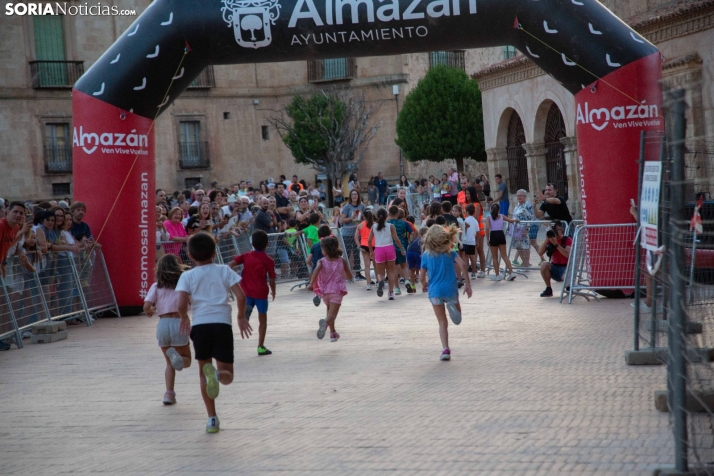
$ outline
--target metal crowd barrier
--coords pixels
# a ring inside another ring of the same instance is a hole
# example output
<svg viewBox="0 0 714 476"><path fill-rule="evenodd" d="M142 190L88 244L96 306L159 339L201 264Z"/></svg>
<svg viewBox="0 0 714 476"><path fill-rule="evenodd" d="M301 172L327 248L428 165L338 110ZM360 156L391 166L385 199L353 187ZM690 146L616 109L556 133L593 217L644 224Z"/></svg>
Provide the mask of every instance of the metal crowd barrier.
<svg viewBox="0 0 714 476"><path fill-rule="evenodd" d="M34 263L35 272L28 271L20 262L18 257L7 258L6 276L1 279L2 291L0 295L0 341L12 340L19 348L23 348L22 339L30 336L28 329L35 323L56 320L78 319L84 321L88 327L92 324L93 316L110 310L119 317L119 310L101 250L96 248L90 252L84 251L77 253L64 252L44 254L40 262Z"/></svg>
<svg viewBox="0 0 714 476"><path fill-rule="evenodd" d="M587 299L592 298L599 300L596 290L612 290L635 289L634 273L635 251L633 245L636 233L636 224L627 224L581 225L575 228L572 247L565 274L561 293L560 302L567 296L569 305L574 296L581 296ZM597 267L595 271L598 280L593 282L593 270L591 261L597 261Z"/></svg>
<svg viewBox="0 0 714 476"><path fill-rule="evenodd" d="M268 234L269 241L266 253L275 261L276 282L288 282L309 279L310 273L306 259L305 248L302 244L304 239L304 235L299 233L292 234L280 233Z"/></svg>

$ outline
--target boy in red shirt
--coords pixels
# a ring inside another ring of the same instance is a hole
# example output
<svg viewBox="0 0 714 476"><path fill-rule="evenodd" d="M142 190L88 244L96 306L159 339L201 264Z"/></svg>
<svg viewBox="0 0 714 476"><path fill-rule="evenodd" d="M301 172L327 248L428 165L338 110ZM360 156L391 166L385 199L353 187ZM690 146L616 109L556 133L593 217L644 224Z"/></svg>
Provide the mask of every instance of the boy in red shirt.
<svg viewBox="0 0 714 476"><path fill-rule="evenodd" d="M232 268L243 263L242 279L240 283L241 288L246 297L246 308L245 315L248 320L254 307L258 307L259 319L259 339L257 352L259 356L273 354L264 345L267 326L268 294L268 285L266 281L266 273L269 278L271 296L274 301L276 292L274 261L264 252L268 245L268 236L263 230L256 230L252 235L252 245L255 250L238 256L228 265Z"/></svg>

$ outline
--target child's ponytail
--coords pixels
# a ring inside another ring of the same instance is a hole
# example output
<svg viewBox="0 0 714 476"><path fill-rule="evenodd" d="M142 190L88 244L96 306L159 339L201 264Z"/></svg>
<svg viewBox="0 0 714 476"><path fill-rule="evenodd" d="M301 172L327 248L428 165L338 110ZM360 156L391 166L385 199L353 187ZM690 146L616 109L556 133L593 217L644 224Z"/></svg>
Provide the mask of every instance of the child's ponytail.
<svg viewBox="0 0 714 476"><path fill-rule="evenodd" d="M367 228L371 230L372 227L374 223L374 217L372 211L366 209L363 213L364 221L366 222Z"/></svg>
<svg viewBox="0 0 714 476"><path fill-rule="evenodd" d="M377 215L377 224L378 222L377 230L380 231L385 228L385 224L387 217L387 211L383 208L382 208L378 210Z"/></svg>

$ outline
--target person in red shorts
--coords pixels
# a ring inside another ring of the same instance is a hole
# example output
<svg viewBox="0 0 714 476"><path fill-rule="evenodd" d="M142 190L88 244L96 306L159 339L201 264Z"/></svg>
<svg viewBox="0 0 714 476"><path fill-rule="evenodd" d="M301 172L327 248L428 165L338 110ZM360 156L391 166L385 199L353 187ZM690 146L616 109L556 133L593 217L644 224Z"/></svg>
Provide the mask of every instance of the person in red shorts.
<svg viewBox="0 0 714 476"><path fill-rule="evenodd" d="M243 265L242 278L240 285L243 292L246 296L246 319L249 319L254 307L257 307L259 315L259 339L257 352L259 356L269 355L273 353L264 346L267 327L268 293L268 285L266 281L266 275L268 276L270 285L270 293L274 301L276 292L276 277L274 261L264 252L268 245L268 236L263 230L256 230L252 235L252 244L254 251L242 254L234 258L234 260L228 265L233 268L241 264Z"/></svg>

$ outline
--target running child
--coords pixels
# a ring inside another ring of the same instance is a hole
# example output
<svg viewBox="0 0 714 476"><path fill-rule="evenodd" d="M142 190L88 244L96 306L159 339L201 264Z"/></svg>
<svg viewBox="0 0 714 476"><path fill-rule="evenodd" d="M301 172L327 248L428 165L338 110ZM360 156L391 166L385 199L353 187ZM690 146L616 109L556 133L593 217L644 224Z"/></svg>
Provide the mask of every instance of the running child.
<svg viewBox="0 0 714 476"><path fill-rule="evenodd" d="M188 336L179 333L179 294L175 289L180 277L187 267L183 265L177 255L167 254L158 260L155 271L155 282L150 288L145 298L144 305L144 312L149 318L158 313L159 319L156 330L157 342L166 360L165 377L166 389L163 399L164 405L171 405L176 403L176 398L174 386L176 372L191 365L191 354Z"/></svg>
<svg viewBox="0 0 714 476"><path fill-rule="evenodd" d="M403 254L406 254L404 249L394 227L391 223L387 223L387 211L382 208L377 211L377 223L373 224L368 239L368 244L370 255L374 254L376 266L376 273L378 282L377 295L382 298L383 294L385 271L385 267L388 278L388 300L394 300L394 285L397 280L395 270L396 251L394 246L398 246Z"/></svg>
<svg viewBox="0 0 714 476"><path fill-rule="evenodd" d="M307 259L311 266L312 272L313 274L320 259L322 259L323 255L320 240L321 240L332 235L330 225L321 225L317 232L317 241L312 246ZM313 302L316 307L320 305L321 300L320 296L316 293L313 298Z"/></svg>
<svg viewBox="0 0 714 476"><path fill-rule="evenodd" d="M324 238L319 242L324 257L320 259L314 271L307 289L314 290L321 297L327 308L327 319L320 319L317 334L318 339L324 338L327 326L330 330L330 342L336 342L340 337L335 328L335 321L340 308L343 296L347 294L346 279L352 280L352 274L348 260L344 256L337 237L329 236Z"/></svg>
<svg viewBox="0 0 714 476"><path fill-rule="evenodd" d="M448 340L448 322L446 316L447 309L453 323L457 326L461 321L461 307L459 302L458 293L456 265L466 274L468 268L464 262L453 249L454 240L458 230L455 226L445 229L440 226L433 226L428 229L423 239L423 251L421 262L420 280L423 292L428 292L428 296L438 321L440 337L443 349L440 359L444 361L450 360L451 355ZM469 279L465 283L464 293L469 298L473 295Z"/></svg>
<svg viewBox="0 0 714 476"><path fill-rule="evenodd" d="M462 240L463 246L463 250L467 264L471 263L471 268L472 270L470 278L472 279L476 279L477 263L477 249L478 247L476 235L480 231L478 222L475 216L476 212L476 207L472 204L468 204L466 208L467 217L464 221L464 232Z"/></svg>
<svg viewBox="0 0 714 476"><path fill-rule="evenodd" d="M500 214L500 204L494 203L491 207L491 211L486 220L487 235L489 239L489 244L492 254L492 261L494 268L494 275L490 279L496 281L500 281L504 279L499 270L499 250L506 265L507 271L505 278L508 281L514 281L517 276L513 273L512 264L508 256L507 247L507 243L503 227L504 221L510 223L519 223L518 219L512 219Z"/></svg>
<svg viewBox="0 0 714 476"><path fill-rule="evenodd" d="M417 238L410 243L407 249L407 262L409 267L411 287L416 292L416 281L417 273L420 272L421 267L422 245L422 240L429 228L425 227L419 229Z"/></svg>
<svg viewBox="0 0 714 476"><path fill-rule="evenodd" d="M259 356L271 355L273 353L264 345L267 328L268 290L267 276L270 286L270 293L274 302L276 291L276 277L274 260L265 253L269 239L267 233L261 230L256 230L252 235L251 240L254 251L238 255L229 263L228 267L233 268L239 265L243 265L240 286L246 297L245 319L249 320L254 308L257 307L259 316L259 339L257 351Z"/></svg>
<svg viewBox="0 0 714 476"><path fill-rule="evenodd" d="M398 240L394 240L395 254L395 275L400 275L403 282L406 282L407 293L412 293L413 291L410 284L406 281L408 278L408 272L406 254L406 248L408 245L411 234L411 227L407 222L399 218L399 213L404 211L395 205L391 205L388 210L388 223L394 227ZM401 295L401 290L399 286L399 281L395 281L394 295ZM397 244L398 241L400 246Z"/></svg>
<svg viewBox="0 0 714 476"><path fill-rule="evenodd" d="M179 295L178 311L180 316L179 330L184 335L190 335L199 369L201 394L209 417L206 426L207 433L217 433L221 427L216 413L215 400L219 393L219 384L228 385L233 381L233 364L234 360L233 335L231 324L231 306L229 302L229 290L235 296L238 310L237 321L242 338L249 338L253 330L245 317L246 298L240 286L241 277L226 266L213 263L216 252L216 243L211 234L200 232L191 236L188 241L188 255L195 263L195 267L181 275L175 289ZM189 298L193 309L193 323L189 319L188 314ZM212 365L215 358L216 366Z"/></svg>
<svg viewBox="0 0 714 476"><path fill-rule="evenodd" d="M366 290L371 292L372 288L371 285L372 283L370 267L374 257L370 252L370 249L368 245L369 241L368 241L371 229L374 223L374 218L371 210L364 210L362 214L363 220L356 228L354 237L355 241L360 247L363 260L365 264L365 276L367 281Z"/></svg>

